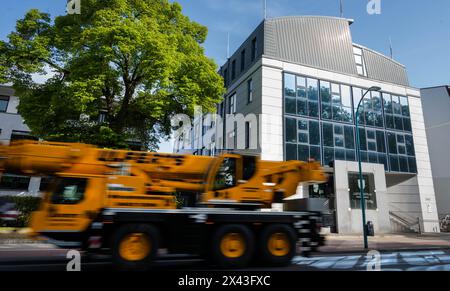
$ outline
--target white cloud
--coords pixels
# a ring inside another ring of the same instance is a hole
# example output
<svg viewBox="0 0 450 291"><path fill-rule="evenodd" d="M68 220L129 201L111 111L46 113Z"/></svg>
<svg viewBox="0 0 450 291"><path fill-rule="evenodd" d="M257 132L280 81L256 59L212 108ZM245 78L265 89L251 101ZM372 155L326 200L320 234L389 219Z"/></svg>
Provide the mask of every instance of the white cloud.
<svg viewBox="0 0 450 291"><path fill-rule="evenodd" d="M49 79L55 76L56 74L47 64L44 69L45 73L46 74L32 74L32 79L35 83L39 84L43 84Z"/></svg>
<svg viewBox="0 0 450 291"><path fill-rule="evenodd" d="M168 141L163 141L163 142L159 144L159 148L158 152L161 153L173 153L173 148L174 142L172 139Z"/></svg>

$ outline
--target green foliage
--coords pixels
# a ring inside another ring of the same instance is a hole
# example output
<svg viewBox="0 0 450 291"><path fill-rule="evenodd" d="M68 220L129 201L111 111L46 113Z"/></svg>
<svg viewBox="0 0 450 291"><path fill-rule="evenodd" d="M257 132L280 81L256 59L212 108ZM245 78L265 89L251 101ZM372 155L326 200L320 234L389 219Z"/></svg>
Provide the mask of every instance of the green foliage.
<svg viewBox="0 0 450 291"><path fill-rule="evenodd" d="M38 197L20 196L11 196L5 198L9 200L14 203L15 203L16 207L16 208L20 213L17 223L16 227L25 227L29 225L30 220L32 212L37 211L39 208L42 199Z"/></svg>
<svg viewBox="0 0 450 291"><path fill-rule="evenodd" d="M53 19L47 14L34 9L29 11L22 20L17 21L16 30L10 34L8 42L0 42L0 80L12 81L21 100L19 111L35 135L48 140L86 142L111 147L124 147L129 139L143 141L147 147L154 150L160 139L168 137L171 130L170 117L176 114L194 115L194 106L202 106L206 112L214 109L224 92L223 80L217 73L217 65L205 55L202 45L206 39L207 29L182 14L181 6L168 0L83 0L81 15L63 15ZM55 75L44 84L37 84L31 79L32 74L42 74L51 70ZM106 117L99 123L101 112Z"/></svg>

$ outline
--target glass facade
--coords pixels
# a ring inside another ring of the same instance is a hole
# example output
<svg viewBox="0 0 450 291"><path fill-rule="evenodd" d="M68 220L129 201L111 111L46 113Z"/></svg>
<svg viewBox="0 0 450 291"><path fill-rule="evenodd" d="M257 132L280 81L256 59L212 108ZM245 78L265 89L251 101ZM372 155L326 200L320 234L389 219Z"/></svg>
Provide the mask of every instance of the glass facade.
<svg viewBox="0 0 450 291"><path fill-rule="evenodd" d="M366 95L357 112L357 107L366 90L342 84L301 76L285 73L284 78L285 147L285 160L300 160L305 161L312 159L319 161L325 166L333 166L334 160L356 161L356 134L355 117L358 112L360 128L360 145L363 162L380 164L384 165L386 170L392 172L413 173L417 172L408 98L387 93L371 92Z"/></svg>

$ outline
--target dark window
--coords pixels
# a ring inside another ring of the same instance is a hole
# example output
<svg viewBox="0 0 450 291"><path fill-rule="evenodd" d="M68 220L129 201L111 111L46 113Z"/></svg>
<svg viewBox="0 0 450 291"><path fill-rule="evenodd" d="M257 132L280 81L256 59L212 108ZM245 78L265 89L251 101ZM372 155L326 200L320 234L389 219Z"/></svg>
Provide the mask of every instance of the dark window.
<svg viewBox="0 0 450 291"><path fill-rule="evenodd" d="M411 132L412 130L410 115L409 102L407 97L401 96L396 96L384 93L383 95L386 126L387 129L394 129L394 130Z"/></svg>
<svg viewBox="0 0 450 291"><path fill-rule="evenodd" d="M385 136L384 132L382 131L377 131L376 142L377 140L377 151L380 153L386 153Z"/></svg>
<svg viewBox="0 0 450 291"><path fill-rule="evenodd" d="M384 128L384 124L382 108L382 98L380 92L368 92L361 103L358 116L360 126L361 125ZM363 95L364 90L358 88L354 88L353 93L353 98L355 106L356 107L360 101Z"/></svg>
<svg viewBox="0 0 450 291"><path fill-rule="evenodd" d="M323 134L324 146L330 147L334 147L333 129L333 125L331 124L325 124L324 122L323 127Z"/></svg>
<svg viewBox="0 0 450 291"><path fill-rule="evenodd" d="M397 144L396 135L393 133L388 133L388 139L389 153L392 154L397 154Z"/></svg>
<svg viewBox="0 0 450 291"><path fill-rule="evenodd" d="M324 147L324 161L323 161L325 166L329 166L333 163L335 159L334 158L334 148L332 148Z"/></svg>
<svg viewBox="0 0 450 291"><path fill-rule="evenodd" d="M53 182L54 182L54 178L50 177L42 177L41 180L40 184L39 191L44 192L50 190L50 187Z"/></svg>
<svg viewBox="0 0 450 291"><path fill-rule="evenodd" d="M345 128L345 147L348 149L355 149L355 145L354 132L353 127L347 126Z"/></svg>
<svg viewBox="0 0 450 291"><path fill-rule="evenodd" d="M315 161L321 162L321 150L319 146L311 146L310 149L310 159L314 160Z"/></svg>
<svg viewBox="0 0 450 291"><path fill-rule="evenodd" d="M0 112L6 112L8 107L10 97L8 96L0 96Z"/></svg>
<svg viewBox="0 0 450 291"><path fill-rule="evenodd" d="M248 156L244 156L243 161L244 166L243 175L243 180L247 181L249 180L255 175L256 171L256 157Z"/></svg>
<svg viewBox="0 0 450 291"><path fill-rule="evenodd" d="M367 151L367 145L366 130L364 129L359 128L360 147L361 150L363 151Z"/></svg>
<svg viewBox="0 0 450 291"><path fill-rule="evenodd" d="M245 125L245 135L246 133L245 140L245 148L248 149L250 148L251 129L251 124L250 122L246 122Z"/></svg>
<svg viewBox="0 0 450 291"><path fill-rule="evenodd" d="M214 184L214 190L222 190L231 188L235 186L237 182L236 177L236 159L230 158L225 158L217 173Z"/></svg>
<svg viewBox="0 0 450 291"><path fill-rule="evenodd" d="M405 136L406 147L407 155L410 156L415 156L415 150L413 141L413 137L408 135Z"/></svg>
<svg viewBox="0 0 450 291"><path fill-rule="evenodd" d="M30 179L29 177L18 176L14 175L5 174L0 177L0 189L7 190L20 190L27 191L29 187Z"/></svg>
<svg viewBox="0 0 450 291"><path fill-rule="evenodd" d="M297 145L295 144L286 144L286 160L289 161L293 160L297 160Z"/></svg>
<svg viewBox="0 0 450 291"><path fill-rule="evenodd" d="M251 50L251 60L252 62L255 61L258 51L257 43L257 39L255 37L252 41Z"/></svg>
<svg viewBox="0 0 450 291"><path fill-rule="evenodd" d="M240 65L241 67L241 71L242 73L245 69L246 52L245 49L241 52L241 61Z"/></svg>
<svg viewBox="0 0 450 291"><path fill-rule="evenodd" d="M254 102L253 101L253 81L251 78L249 81L248 79L247 86L248 90L247 94L248 96L247 95L248 99L247 97L248 103Z"/></svg>
<svg viewBox="0 0 450 291"><path fill-rule="evenodd" d="M22 131L13 130L10 139L11 141L22 140L38 140L36 137L32 136L30 132Z"/></svg>
<svg viewBox="0 0 450 291"><path fill-rule="evenodd" d="M389 157L391 167L391 171L396 172L413 173L417 173L417 169L413 139L412 135L407 135L400 133L387 132L388 137Z"/></svg>
<svg viewBox="0 0 450 291"><path fill-rule="evenodd" d="M232 71L231 75L232 74L231 78L233 81L236 77L236 60L233 60L232 63Z"/></svg>
<svg viewBox="0 0 450 291"><path fill-rule="evenodd" d="M303 161L308 161L309 157L309 146L305 145L298 145L298 160Z"/></svg>
<svg viewBox="0 0 450 291"><path fill-rule="evenodd" d="M286 142L297 143L297 124L296 119L290 118L286 118Z"/></svg>
<svg viewBox="0 0 450 291"><path fill-rule="evenodd" d="M84 196L87 184L87 179L71 178L66 178L60 180L57 184L56 190L53 194L51 199L53 204L63 204L72 205L80 203L84 198Z"/></svg>
<svg viewBox="0 0 450 291"><path fill-rule="evenodd" d="M321 91L320 89L321 99L322 103L331 103L331 86L329 82L327 82L321 81L320 83Z"/></svg>
<svg viewBox="0 0 450 291"><path fill-rule="evenodd" d="M224 72L223 76L224 80L225 87L226 86L228 86L228 69L225 69Z"/></svg>
<svg viewBox="0 0 450 291"><path fill-rule="evenodd" d="M311 145L320 145L320 135L319 122L315 121L310 121L309 124L309 141Z"/></svg>
<svg viewBox="0 0 450 291"><path fill-rule="evenodd" d="M311 159L321 162L320 133L320 126L318 121L314 120L291 118L286 118L285 125L286 123L286 160L296 160L307 161ZM297 122L295 129L294 127L294 122Z"/></svg>

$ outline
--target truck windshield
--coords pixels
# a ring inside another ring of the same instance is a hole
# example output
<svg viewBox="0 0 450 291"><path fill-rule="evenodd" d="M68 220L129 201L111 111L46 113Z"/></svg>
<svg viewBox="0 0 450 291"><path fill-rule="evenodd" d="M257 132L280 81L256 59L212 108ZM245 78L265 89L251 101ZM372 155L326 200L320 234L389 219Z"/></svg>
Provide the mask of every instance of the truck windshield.
<svg viewBox="0 0 450 291"><path fill-rule="evenodd" d="M236 186L236 159L232 158L225 158L220 168L219 169L214 182L214 190L219 191L217 190L222 190L231 188L235 186Z"/></svg>
<svg viewBox="0 0 450 291"><path fill-rule="evenodd" d="M84 194L86 189L87 181L86 179L70 178L66 178L59 181L52 196L51 200L53 204L70 204L68 205L78 204L84 198Z"/></svg>

